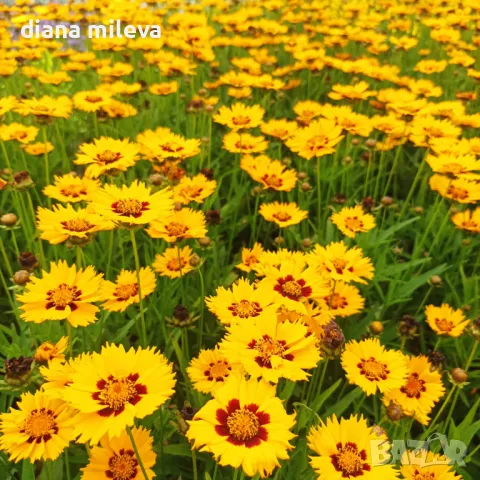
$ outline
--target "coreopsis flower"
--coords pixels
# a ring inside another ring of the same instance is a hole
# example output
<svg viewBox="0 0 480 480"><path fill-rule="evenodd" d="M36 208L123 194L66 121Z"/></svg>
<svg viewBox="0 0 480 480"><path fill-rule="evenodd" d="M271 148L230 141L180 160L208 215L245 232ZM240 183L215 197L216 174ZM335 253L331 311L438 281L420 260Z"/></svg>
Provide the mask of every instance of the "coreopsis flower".
<svg viewBox="0 0 480 480"><path fill-rule="evenodd" d="M97 444L106 434L110 439L120 436L127 426L133 426L135 418L141 419L152 413L170 398L174 392L175 380L172 368L165 357L154 348L125 350L123 345L106 344L101 351L81 358L74 365L74 371L71 375L71 380L64 390L63 397L79 413L74 417L75 429L75 436L79 436L79 441Z"/></svg>
<svg viewBox="0 0 480 480"><path fill-rule="evenodd" d="M75 370L75 365L85 356L90 356L90 354L82 354L74 358L71 358L67 361L55 358L48 362L49 365L41 366L39 370L45 381L41 387L42 391L48 396L52 398L63 399L63 395L65 388L71 381L71 376Z"/></svg>
<svg viewBox="0 0 480 480"><path fill-rule="evenodd" d="M330 289L323 278L312 268L305 269L305 262L299 262L292 259L288 259L281 262L278 266L270 265L263 269L264 278L258 283L258 288L265 288L269 291L274 293L275 297L275 303L279 305L284 305L287 309L296 311L300 313L306 313L306 308L304 304L308 301L317 299L329 294Z"/></svg>
<svg viewBox="0 0 480 480"><path fill-rule="evenodd" d="M347 419L343 418L339 421L334 414L324 424L323 420L318 427L311 427L307 439L308 445L317 455L312 456L310 463L319 479L340 480L361 478L365 480L395 480L398 476L398 471L387 461L390 457L387 436L383 433L379 434L373 427L369 427L366 420L361 416L352 415ZM382 461L380 465L378 458L373 458L372 446L382 450Z"/></svg>
<svg viewBox="0 0 480 480"><path fill-rule="evenodd" d="M248 272L252 271L252 266L258 262L260 255L264 252L262 245L256 241L252 249L247 248L243 248L241 254L241 263L236 265L236 268L248 273Z"/></svg>
<svg viewBox="0 0 480 480"><path fill-rule="evenodd" d="M112 65L107 65L97 69L97 74L101 76L118 77L128 75L132 73L134 69L133 65L129 63L117 62Z"/></svg>
<svg viewBox="0 0 480 480"><path fill-rule="evenodd" d="M257 157L247 155L242 157L240 167L248 173L252 179L259 183L266 189L271 189L277 191L291 191L296 185L298 179L297 172L293 169L287 169L284 164L278 160L272 160L264 154Z"/></svg>
<svg viewBox="0 0 480 480"><path fill-rule="evenodd" d="M262 133L279 139L283 142L292 136L298 128L297 123L286 119L272 119L267 122L262 123L260 127Z"/></svg>
<svg viewBox="0 0 480 480"><path fill-rule="evenodd" d="M176 186L173 189L174 202L184 204L188 204L191 202L201 203L213 193L217 186L217 182L214 180L210 180L204 175L201 173L191 178L184 176Z"/></svg>
<svg viewBox="0 0 480 480"><path fill-rule="evenodd" d="M442 154L437 156L431 155L426 156L426 160L434 172L444 174L450 174L456 176L463 174L480 170L480 161L478 161L474 155L456 155Z"/></svg>
<svg viewBox="0 0 480 480"><path fill-rule="evenodd" d="M66 203L75 203L89 200L93 192L99 189L101 185L99 180L76 176L71 174L67 174L62 176L54 176L54 184L46 186L43 190L43 193L48 197Z"/></svg>
<svg viewBox="0 0 480 480"><path fill-rule="evenodd" d="M170 82L166 82L154 84L149 85L149 92L155 95L161 95L163 96L171 94L177 92L179 87L178 82L174 81Z"/></svg>
<svg viewBox="0 0 480 480"><path fill-rule="evenodd" d="M447 138L458 138L463 130L459 127L454 125L448 120L440 120L430 116L416 116L409 126L409 139L417 146L428 147L432 139Z"/></svg>
<svg viewBox="0 0 480 480"><path fill-rule="evenodd" d="M378 338L370 338L358 342L353 340L347 344L341 358L342 366L346 372L346 376L349 382L358 386L368 395L376 394L377 390L383 393L390 390L401 387L406 381L408 374L407 363L404 355L399 351L393 350L389 350L382 346Z"/></svg>
<svg viewBox="0 0 480 480"><path fill-rule="evenodd" d="M237 364L232 364L227 357L222 354L217 347L215 349L209 350L201 350L198 357L192 359L187 369L187 373L195 389L206 394L214 392L223 386L226 380L232 375L241 375L243 371L242 367Z"/></svg>
<svg viewBox="0 0 480 480"><path fill-rule="evenodd" d="M57 118L69 118L72 111L72 102L68 96L65 95L55 98L48 96L44 96L40 98L24 99L21 100L15 109L16 112L23 116L33 115L39 119L46 119L50 117Z"/></svg>
<svg viewBox="0 0 480 480"><path fill-rule="evenodd" d="M84 143L80 145L78 153L74 163L78 165L87 165L85 176L89 178L97 178L102 175L107 175L116 171L127 171L127 169L135 164L139 157L139 147L135 144L131 143L128 139L119 140L107 137L102 137L99 139L94 139L93 143Z"/></svg>
<svg viewBox="0 0 480 480"><path fill-rule="evenodd" d="M219 123L226 126L234 131L245 129L249 129L257 127L261 124L265 110L258 105L250 106L240 103L235 103L230 107L224 106L220 107L219 111L213 118L214 122Z"/></svg>
<svg viewBox="0 0 480 480"><path fill-rule="evenodd" d="M98 90L93 90L81 91L77 93L73 96L73 103L76 109L89 113L96 112L106 106L110 102L112 98L112 94L109 92L100 89Z"/></svg>
<svg viewBox="0 0 480 480"><path fill-rule="evenodd" d="M276 201L271 203L263 203L260 207L259 212L266 221L273 222L282 228L298 224L308 216L308 210L301 210L295 202L285 203L281 203Z"/></svg>
<svg viewBox="0 0 480 480"><path fill-rule="evenodd" d="M6 113L12 110L17 106L18 102L18 101L15 96L10 95L5 97L0 98L0 117L4 115Z"/></svg>
<svg viewBox="0 0 480 480"><path fill-rule="evenodd" d="M341 317L347 317L353 315L362 311L364 307L365 301L357 288L344 282L339 280L334 283L329 293L317 299L316 300L322 308L328 310L336 316Z"/></svg>
<svg viewBox="0 0 480 480"><path fill-rule="evenodd" d="M315 118L321 115L322 109L322 105L318 102L309 100L305 100L296 103L293 110L297 115L297 122L301 125L308 125Z"/></svg>
<svg viewBox="0 0 480 480"><path fill-rule="evenodd" d="M440 73L444 71L447 68L448 64L446 60L421 60L415 65L414 70L425 74Z"/></svg>
<svg viewBox="0 0 480 480"><path fill-rule="evenodd" d="M99 310L93 303L99 300L98 294L103 274L96 274L95 270L91 265L84 269L79 269L74 265L69 267L66 261L59 261L58 263L50 262L50 272L42 271L42 277L30 277L30 281L26 284L24 292L16 297L21 304L19 308L24 312L19 316L27 322L42 323L48 320L66 320L74 327L85 326L96 321L96 314Z"/></svg>
<svg viewBox="0 0 480 480"><path fill-rule="evenodd" d="M333 242L324 247L318 244L316 244L311 252L307 254L306 259L309 266L316 268L319 273L326 278L334 280L340 280L346 283L356 282L364 284L367 284L367 280L372 280L374 273L374 268L369 257L364 257L361 249L357 247L348 248L343 241L339 242Z"/></svg>
<svg viewBox="0 0 480 480"><path fill-rule="evenodd" d="M246 380L232 375L221 389L217 390L213 399L211 400L195 414L193 420L188 422L187 438L193 443L193 448L212 453L221 466L241 467L247 476L251 477L258 473L262 479L270 475L276 466L280 466L278 459L287 459L289 450L293 448L288 442L296 436L290 430L294 427L295 415L288 415L280 399L275 396L275 386L254 379Z"/></svg>
<svg viewBox="0 0 480 480"><path fill-rule="evenodd" d="M174 210L172 214L162 218L152 221L149 227L146 231L153 238L161 238L166 241L172 243L181 240L191 238L204 238L207 233L205 216L202 211L195 211L189 208L183 208L180 210Z"/></svg>
<svg viewBox="0 0 480 480"><path fill-rule="evenodd" d="M472 211L468 209L462 212L459 212L452 216L452 221L456 226L457 228L478 233L480 233L480 207L478 207Z"/></svg>
<svg viewBox="0 0 480 480"><path fill-rule="evenodd" d="M444 303L439 307L432 305L427 305L425 309L425 314L428 324L437 335L444 336L457 337L461 336L470 322L463 313L461 309L454 310L450 305Z"/></svg>
<svg viewBox="0 0 480 480"><path fill-rule="evenodd" d="M102 107L102 111L106 113L110 118L126 118L136 116L138 112L136 108L131 105L127 103L115 100L111 100L108 104Z"/></svg>
<svg viewBox="0 0 480 480"><path fill-rule="evenodd" d="M123 226L132 227L138 225L144 225L162 217L167 217L172 213L173 205L171 190L167 188L154 193L151 192L151 188L144 183L136 180L129 186L123 184L121 188L114 185L106 185L92 194L91 201L89 205L93 212L97 213L106 219Z"/></svg>
<svg viewBox="0 0 480 480"><path fill-rule="evenodd" d="M64 361L65 357L64 353L68 346L68 337L63 337L55 344L48 341L43 343L37 348L35 352L34 357L35 362L42 364L43 363L47 363L54 359Z"/></svg>
<svg viewBox="0 0 480 480"><path fill-rule="evenodd" d="M72 420L74 413L62 400L50 398L41 391L37 391L35 394L23 393L17 405L18 409L13 407L8 413L0 414L0 431L2 435L0 439L0 448L9 454L9 459L16 462L28 458L32 463L38 460L56 460L74 437L73 434L74 430Z"/></svg>
<svg viewBox="0 0 480 480"><path fill-rule="evenodd" d="M399 118L395 115L390 113L389 115L383 116L376 115L371 118L370 121L371 126L375 129L385 133L390 137L397 139L408 135L408 125L406 121Z"/></svg>
<svg viewBox="0 0 480 480"><path fill-rule="evenodd" d="M23 146L24 151L30 155L35 156L43 155L47 153L47 154L53 151L54 147L52 143L48 142L36 142L38 143L34 143L27 145Z"/></svg>
<svg viewBox="0 0 480 480"><path fill-rule="evenodd" d="M288 148L302 157L309 160L315 157L321 157L335 152L335 147L343 138L342 131L342 127L338 126L334 121L324 118L320 118L311 122L307 127L297 130L294 135L285 142Z"/></svg>
<svg viewBox="0 0 480 480"><path fill-rule="evenodd" d="M480 184L474 181L470 181L462 178L451 179L445 176L437 174L434 174L429 180L429 184L432 190L437 191L442 196L460 203L475 203L480 200Z"/></svg>
<svg viewBox="0 0 480 480"><path fill-rule="evenodd" d="M38 135L39 129L33 126L26 126L22 124L18 123L9 123L11 124L0 125L0 140L5 142L13 140L17 141L23 144L27 144L33 141Z"/></svg>
<svg viewBox="0 0 480 480"><path fill-rule="evenodd" d="M430 450L421 449L413 451L405 451L401 458L400 472L404 480L432 479L433 480L462 480L462 475L457 475L453 469L452 460L441 454L435 453Z"/></svg>
<svg viewBox="0 0 480 480"><path fill-rule="evenodd" d="M260 153L264 152L268 147L268 143L263 136L254 136L247 133L233 131L223 136L223 148L232 153L244 153L242 154Z"/></svg>
<svg viewBox="0 0 480 480"><path fill-rule="evenodd" d="M100 445L92 447L89 453L89 464L85 467L81 469L84 480L106 478L113 480L143 480L145 479L132 445L128 432L124 431L118 437L114 438L103 437L100 441ZM154 479L155 474L152 468L155 464L156 460L156 455L153 449L153 438L145 428L141 427L134 427L131 431L139 455L144 468L145 468L148 480Z"/></svg>
<svg viewBox="0 0 480 480"><path fill-rule="evenodd" d="M277 383L281 377L294 381L307 380L309 375L305 371L316 367L320 357L316 344L316 337L309 334L308 328L302 321L288 322L279 322L275 313L260 319L253 317L247 318L240 322L233 323L227 327L227 333L220 345L220 350L232 363L242 365L248 375L254 378L262 378L267 381Z"/></svg>
<svg viewBox="0 0 480 480"><path fill-rule="evenodd" d="M37 78L40 83L45 84L49 84L57 86L64 82L72 82L72 77L63 71L57 71L51 73L43 72L39 74Z"/></svg>
<svg viewBox="0 0 480 480"><path fill-rule="evenodd" d="M337 100L347 99L354 100L364 100L372 96L376 95L377 92L373 90L369 90L370 85L366 82L362 81L352 85L346 85L336 84L332 86L332 91L328 95L328 97Z"/></svg>
<svg viewBox="0 0 480 480"><path fill-rule="evenodd" d="M275 295L270 289L264 288L257 288L246 279L241 278L228 289L221 286L217 288L215 296L206 297L205 301L209 310L218 318L221 323L227 325L238 322L242 323L244 319L254 318L261 322L265 317L274 315L277 307L274 303L275 299Z"/></svg>
<svg viewBox="0 0 480 480"><path fill-rule="evenodd" d="M162 254L156 254L153 265L154 270L161 276L166 276L170 278L178 278L188 273L194 269L190 262L194 255L193 251L188 245L180 249L176 247L167 248Z"/></svg>
<svg viewBox="0 0 480 480"><path fill-rule="evenodd" d="M383 402L386 405L393 403L400 406L405 414L415 419L424 425L428 425L429 421L428 416L438 401L443 397L445 390L442 381L442 377L441 373L433 368L427 357L421 355L407 358L408 375L402 386L384 392Z"/></svg>
<svg viewBox="0 0 480 480"><path fill-rule="evenodd" d="M260 254L259 261L252 265L252 271L253 269L258 277L265 277L267 274L276 275L282 264L286 263L293 264L301 271L307 266L305 259L305 253L301 251L292 251L284 248L282 249L278 249L274 251L264 251Z"/></svg>
<svg viewBox="0 0 480 480"><path fill-rule="evenodd" d="M37 216L37 227L41 234L40 238L48 241L53 245L59 244L68 240L73 244L80 245L87 243L96 232L108 230L115 228L115 224L101 216L90 212L86 209L75 210L69 203L65 206L59 205L54 205L51 210L46 208L38 207Z"/></svg>
<svg viewBox="0 0 480 480"><path fill-rule="evenodd" d="M331 222L338 227L343 234L351 238L355 238L356 234L369 231L375 227L375 217L369 213L365 213L362 207L358 205L354 207L345 207L338 212L331 215Z"/></svg>

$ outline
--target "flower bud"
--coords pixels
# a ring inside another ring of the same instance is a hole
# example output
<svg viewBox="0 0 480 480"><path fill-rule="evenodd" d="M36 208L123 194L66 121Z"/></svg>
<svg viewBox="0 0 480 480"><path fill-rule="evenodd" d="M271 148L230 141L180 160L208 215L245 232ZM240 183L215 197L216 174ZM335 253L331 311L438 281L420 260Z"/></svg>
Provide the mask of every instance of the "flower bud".
<svg viewBox="0 0 480 480"><path fill-rule="evenodd" d="M321 348L324 354L328 357L332 359L338 357L341 353L343 349L345 341L344 335L341 329L335 321L331 320L328 324L323 327L323 331L324 335L321 342Z"/></svg>
<svg viewBox="0 0 480 480"><path fill-rule="evenodd" d="M5 226L10 227L14 226L17 222L18 221L18 217L13 213L6 213L0 217L0 223Z"/></svg>
<svg viewBox="0 0 480 480"><path fill-rule="evenodd" d="M394 422L399 421L404 417L404 413L401 407L395 403L391 403L387 406L386 411L387 417Z"/></svg>
<svg viewBox="0 0 480 480"><path fill-rule="evenodd" d="M305 238L304 240L303 238L302 244L303 248L307 249L311 247L313 243L313 241L309 238Z"/></svg>
<svg viewBox="0 0 480 480"><path fill-rule="evenodd" d="M372 333L378 335L382 333L384 329L383 324L379 321L374 321L370 323L369 328Z"/></svg>
<svg viewBox="0 0 480 480"><path fill-rule="evenodd" d="M16 285L22 286L26 284L26 283L30 281L30 273L26 270L19 270L15 274L14 273L13 280Z"/></svg>
<svg viewBox="0 0 480 480"><path fill-rule="evenodd" d="M312 186L307 182L303 182L301 186L301 189L306 192L311 190L312 188Z"/></svg>
<svg viewBox="0 0 480 480"><path fill-rule="evenodd" d="M149 179L151 184L155 186L161 186L163 182L163 177L161 174L157 173L153 174L149 177Z"/></svg>
<svg viewBox="0 0 480 480"><path fill-rule="evenodd" d="M442 279L440 276L436 275L432 275L429 280L430 284L434 286L440 286L442 283Z"/></svg>
<svg viewBox="0 0 480 480"><path fill-rule="evenodd" d="M304 180L308 177L307 173L302 171L297 174L298 179L300 180Z"/></svg>
<svg viewBox="0 0 480 480"><path fill-rule="evenodd" d="M198 255L194 254L190 259L189 262L190 266L194 267L194 268L199 266L201 263L201 259Z"/></svg>
<svg viewBox="0 0 480 480"><path fill-rule="evenodd" d="M20 265L23 269L31 271L39 266L39 262L35 255L31 252L21 252L18 260Z"/></svg>
<svg viewBox="0 0 480 480"><path fill-rule="evenodd" d="M468 376L464 369L458 368L454 368L451 373L452 379L456 384L463 384L467 382L468 378Z"/></svg>
<svg viewBox="0 0 480 480"><path fill-rule="evenodd" d="M386 196L381 199L381 201L382 205L387 206L388 206L392 205L393 201L392 197Z"/></svg>
<svg viewBox="0 0 480 480"><path fill-rule="evenodd" d="M203 237L198 240L199 244L203 247L209 247L211 244L212 243L210 238L208 237Z"/></svg>
<svg viewBox="0 0 480 480"><path fill-rule="evenodd" d="M365 141L365 145L369 148L373 148L375 147L377 142L376 141L375 139L368 139Z"/></svg>

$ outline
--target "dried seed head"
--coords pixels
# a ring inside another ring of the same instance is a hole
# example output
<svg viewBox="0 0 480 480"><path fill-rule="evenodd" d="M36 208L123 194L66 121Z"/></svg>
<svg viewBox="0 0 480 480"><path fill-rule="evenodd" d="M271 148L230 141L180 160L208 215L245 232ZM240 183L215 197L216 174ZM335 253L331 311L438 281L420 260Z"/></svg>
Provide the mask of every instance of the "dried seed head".
<svg viewBox="0 0 480 480"><path fill-rule="evenodd" d="M400 336L407 338L413 338L418 335L419 329L419 325L417 321L413 316L409 315L404 315L401 320L398 327L398 332Z"/></svg>
<svg viewBox="0 0 480 480"><path fill-rule="evenodd" d="M446 356L442 353L439 351L434 350L430 350L427 356L429 361L431 365L431 370L434 371L440 371L442 370L446 360Z"/></svg>
<svg viewBox="0 0 480 480"><path fill-rule="evenodd" d="M23 269L31 271L39 266L39 262L34 253L30 252L21 252L18 259L20 265Z"/></svg>
<svg viewBox="0 0 480 480"><path fill-rule="evenodd" d="M5 360L5 370L6 374L4 379L7 384L11 386L18 386L25 385L29 381L31 374L31 369L34 358L21 356L17 358L13 358Z"/></svg>

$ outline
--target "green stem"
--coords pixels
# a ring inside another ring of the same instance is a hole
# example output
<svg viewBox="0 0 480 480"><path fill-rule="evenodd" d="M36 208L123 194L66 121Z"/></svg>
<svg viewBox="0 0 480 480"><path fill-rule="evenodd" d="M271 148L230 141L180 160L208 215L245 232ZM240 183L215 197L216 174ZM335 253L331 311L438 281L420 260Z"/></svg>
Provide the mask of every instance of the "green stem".
<svg viewBox="0 0 480 480"><path fill-rule="evenodd" d="M321 168L320 164L321 160L320 158L317 158L316 172L317 194L317 229L316 227L317 235L317 240L318 240L320 236L321 220L321 207L322 203L321 194L321 179L320 181Z"/></svg>
<svg viewBox="0 0 480 480"><path fill-rule="evenodd" d="M194 449L191 450L192 454L193 473L194 480L198 480L198 475L197 464L196 453Z"/></svg>
<svg viewBox="0 0 480 480"><path fill-rule="evenodd" d="M143 307L143 300L141 288L140 275L140 265L138 252L137 245L135 237L135 232L133 228L131 228L130 231L131 242L132 244L135 262L135 266L137 275L137 282L139 299L141 319L142 346L145 348L147 345L147 338L145 318L145 313Z"/></svg>
<svg viewBox="0 0 480 480"><path fill-rule="evenodd" d="M205 288L203 275L201 269L201 265L197 270L199 274L201 290L200 293L201 304L199 328L199 334L198 351L200 351L203 345L204 316L205 296Z"/></svg>
<svg viewBox="0 0 480 480"><path fill-rule="evenodd" d="M139 454L139 452L132 433L130 425L125 428L129 437L135 454L141 469L143 475L145 480L149 480L146 470L143 464L143 462Z"/></svg>

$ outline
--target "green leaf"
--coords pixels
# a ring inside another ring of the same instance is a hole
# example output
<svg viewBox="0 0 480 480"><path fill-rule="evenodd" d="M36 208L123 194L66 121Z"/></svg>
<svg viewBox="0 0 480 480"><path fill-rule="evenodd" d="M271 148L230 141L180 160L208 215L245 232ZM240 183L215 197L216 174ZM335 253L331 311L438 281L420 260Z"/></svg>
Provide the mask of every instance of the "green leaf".
<svg viewBox="0 0 480 480"><path fill-rule="evenodd" d="M173 444L167 445L163 447L163 451L164 455L173 455L177 456L192 457L190 445L186 443L182 443L180 444Z"/></svg>
<svg viewBox="0 0 480 480"><path fill-rule="evenodd" d="M117 334L112 341L112 343L118 343L126 337L132 327L135 325L136 321L135 319L132 319L119 330Z"/></svg>
<svg viewBox="0 0 480 480"><path fill-rule="evenodd" d="M428 282L431 276L436 275L440 275L444 272L449 268L447 264L443 264L430 270L416 277L414 277L409 281L404 284L401 288L397 289L393 292L396 298L407 298L416 290Z"/></svg>
<svg viewBox="0 0 480 480"><path fill-rule="evenodd" d="M321 408L327 399L331 396L332 396L335 391L341 384L343 380L339 378L336 382L314 399L314 400L311 405L311 409L317 413L318 413Z"/></svg>
<svg viewBox="0 0 480 480"><path fill-rule="evenodd" d="M398 230L400 230L406 226L418 221L421 217L416 217L409 219L397 224L396 224L382 232L382 233L378 235L374 242L377 245L384 242L394 235Z"/></svg>
<svg viewBox="0 0 480 480"><path fill-rule="evenodd" d="M338 417L340 417L354 401L358 399L363 393L361 389L357 387L346 395L339 401L329 409L327 411L321 418L326 418L335 415Z"/></svg>

